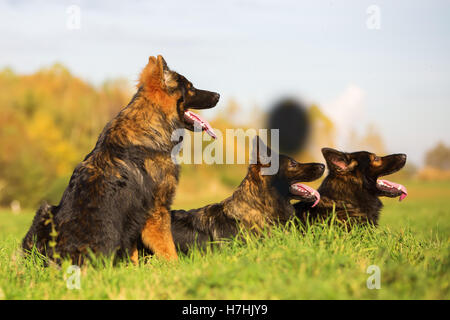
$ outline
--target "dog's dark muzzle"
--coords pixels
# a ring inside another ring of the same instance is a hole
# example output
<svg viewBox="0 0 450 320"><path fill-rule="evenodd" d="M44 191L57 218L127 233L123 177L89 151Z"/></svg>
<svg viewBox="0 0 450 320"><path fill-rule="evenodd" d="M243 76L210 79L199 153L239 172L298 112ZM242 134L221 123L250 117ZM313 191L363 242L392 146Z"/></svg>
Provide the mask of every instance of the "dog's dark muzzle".
<svg viewBox="0 0 450 320"><path fill-rule="evenodd" d="M192 95L188 95L185 99L185 108L188 109L206 109L213 108L218 102L220 98L220 94L211 91L195 89L194 94Z"/></svg>
<svg viewBox="0 0 450 320"><path fill-rule="evenodd" d="M386 156L382 157L382 161L383 165L377 170L378 176L382 176L389 175L398 171L404 167L405 166L407 157L406 154L393 154Z"/></svg>
<svg viewBox="0 0 450 320"><path fill-rule="evenodd" d="M298 173L295 178L296 182L308 182L313 181L319 178L323 175L325 168L326 167L322 164L318 163L309 163L303 164L303 162L300 166L300 169Z"/></svg>

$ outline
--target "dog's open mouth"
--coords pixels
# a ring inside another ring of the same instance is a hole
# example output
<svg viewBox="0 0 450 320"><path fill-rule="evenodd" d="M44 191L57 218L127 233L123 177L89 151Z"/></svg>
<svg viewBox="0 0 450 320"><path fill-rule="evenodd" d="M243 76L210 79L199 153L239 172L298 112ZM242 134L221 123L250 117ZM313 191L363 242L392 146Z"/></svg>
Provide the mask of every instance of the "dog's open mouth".
<svg viewBox="0 0 450 320"><path fill-rule="evenodd" d="M216 139L217 137L214 132L210 124L198 114L196 114L189 110L188 110L184 112L184 118L185 122L193 126L194 131L197 130L206 131L212 138Z"/></svg>
<svg viewBox="0 0 450 320"><path fill-rule="evenodd" d="M320 195L318 191L304 184L299 183L295 183L290 186L290 192L295 195L299 197L300 199L306 201L311 202L315 201L311 207L315 207L318 203L320 199Z"/></svg>
<svg viewBox="0 0 450 320"><path fill-rule="evenodd" d="M377 181L377 188L385 194L386 196L391 197L396 197L400 196L399 201L402 201L408 194L406 189L403 185L392 182L387 180L379 179Z"/></svg>

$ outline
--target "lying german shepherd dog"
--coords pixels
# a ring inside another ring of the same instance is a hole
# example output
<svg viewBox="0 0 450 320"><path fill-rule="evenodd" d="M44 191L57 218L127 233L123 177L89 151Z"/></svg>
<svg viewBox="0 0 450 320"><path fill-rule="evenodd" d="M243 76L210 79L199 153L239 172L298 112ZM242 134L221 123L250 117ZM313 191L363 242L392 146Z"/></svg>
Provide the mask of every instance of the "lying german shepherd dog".
<svg viewBox="0 0 450 320"><path fill-rule="evenodd" d="M256 136L254 143L257 147L255 164L250 164L246 176L232 195L228 198L219 203L211 204L201 208L187 211L183 210L171 210L172 223L171 227L175 244L180 251L185 253L192 247L205 248L208 244L236 236L241 229L257 232L266 226L276 223L284 223L294 215L294 208L290 202L291 198L308 202L308 207L318 202L320 197L317 191L312 188L300 183L315 180L322 176L325 166L318 163L310 163L302 164L285 155L278 155L267 149L273 156L279 156L279 171L273 175L263 175L261 169L269 164L264 164L260 161L261 147L266 145Z"/></svg>
<svg viewBox="0 0 450 320"><path fill-rule="evenodd" d="M209 124L188 109L205 109L214 107L220 98L218 93L196 89L185 77L169 69L162 56L148 58L149 62L141 74L137 92L127 106L105 126L94 148L75 169L58 206L42 205L35 217L31 227L23 241L22 246L25 251L30 251L34 245L39 252L56 260L53 256L55 251L61 258L70 258L73 263L81 264L89 251L97 256L106 256L114 254L118 257L129 255L142 234L142 242L157 255L171 259L176 259L177 255L172 237L169 210L178 180L179 167L171 160L171 150L178 142L171 139L173 131L180 128L193 129L198 126L213 135ZM56 243L50 235L53 228L56 233L52 233L55 238ZM50 241L53 245L49 251Z"/></svg>
<svg viewBox="0 0 450 320"><path fill-rule="evenodd" d="M402 185L379 178L396 172L404 166L407 158L405 154L394 154L382 157L366 151L347 153L328 148L323 148L322 153L326 161L329 173L318 189L321 196L321 200L318 205L313 208L306 202L300 202L294 205L297 217L305 224L309 218L313 222L316 218L323 219L329 218L335 207L336 218L347 226L353 223L369 223L377 226L382 204L379 197L383 196L392 197L399 197L402 201L407 195L407 189Z"/></svg>

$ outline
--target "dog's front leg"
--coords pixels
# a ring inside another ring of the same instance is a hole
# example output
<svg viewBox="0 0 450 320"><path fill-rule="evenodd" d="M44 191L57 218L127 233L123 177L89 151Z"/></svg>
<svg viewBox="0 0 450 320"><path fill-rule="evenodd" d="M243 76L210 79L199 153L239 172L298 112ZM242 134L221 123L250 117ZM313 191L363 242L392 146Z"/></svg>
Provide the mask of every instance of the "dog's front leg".
<svg viewBox="0 0 450 320"><path fill-rule="evenodd" d="M178 257L172 235L171 228L171 221L170 214L166 208L159 208L151 213L141 234L143 243L146 247L153 251L155 255L171 260L177 260Z"/></svg>

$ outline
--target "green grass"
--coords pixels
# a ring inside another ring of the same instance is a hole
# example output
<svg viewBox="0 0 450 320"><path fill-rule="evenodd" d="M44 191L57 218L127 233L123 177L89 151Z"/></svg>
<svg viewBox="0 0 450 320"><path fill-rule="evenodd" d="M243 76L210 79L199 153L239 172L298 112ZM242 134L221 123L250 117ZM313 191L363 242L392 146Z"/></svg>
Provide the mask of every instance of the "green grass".
<svg viewBox="0 0 450 320"><path fill-rule="evenodd" d="M449 273L450 197L450 183L429 183L406 182L410 195L402 204L392 199L384 199L385 206L379 229L358 228L347 234L336 227L314 226L304 234L293 228L278 228L271 230L270 235L259 239L250 238L245 242L235 240L225 244L220 249L203 254L195 250L189 256L181 256L179 263L168 263L154 258L137 266L124 263L114 267L107 260L104 266L86 266L81 271L81 290L70 290L66 288L65 273L67 264L60 268L52 267L44 268L40 264L23 258L18 251L20 241L29 226L33 215L32 211L14 215L6 210L0 211L0 298L9 299L450 299ZM381 290L369 290L365 284L369 275L366 271L369 265L378 265L381 271Z"/></svg>

